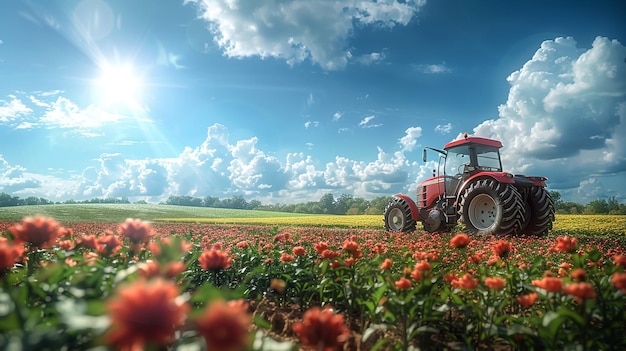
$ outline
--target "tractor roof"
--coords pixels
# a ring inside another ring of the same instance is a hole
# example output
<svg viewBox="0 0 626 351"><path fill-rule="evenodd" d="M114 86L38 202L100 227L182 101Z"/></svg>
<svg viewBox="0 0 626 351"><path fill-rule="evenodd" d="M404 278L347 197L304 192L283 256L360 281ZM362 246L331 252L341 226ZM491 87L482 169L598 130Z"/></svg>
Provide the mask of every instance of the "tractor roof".
<svg viewBox="0 0 626 351"><path fill-rule="evenodd" d="M503 146L500 141L486 138L478 137L467 137L450 142L444 146L444 150L450 149L450 148L462 145L469 144L476 144L500 148Z"/></svg>

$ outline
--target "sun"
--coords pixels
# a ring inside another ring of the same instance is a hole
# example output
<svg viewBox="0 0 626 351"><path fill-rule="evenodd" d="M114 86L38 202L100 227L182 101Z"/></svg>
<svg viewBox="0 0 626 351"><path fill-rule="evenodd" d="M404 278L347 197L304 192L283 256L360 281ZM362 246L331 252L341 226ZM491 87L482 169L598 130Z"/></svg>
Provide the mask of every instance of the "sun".
<svg viewBox="0 0 626 351"><path fill-rule="evenodd" d="M132 108L140 104L143 83L140 77L134 71L132 65L122 65L116 66L106 65L101 69L101 73L95 82L96 93L99 101L105 105L110 106L128 107Z"/></svg>

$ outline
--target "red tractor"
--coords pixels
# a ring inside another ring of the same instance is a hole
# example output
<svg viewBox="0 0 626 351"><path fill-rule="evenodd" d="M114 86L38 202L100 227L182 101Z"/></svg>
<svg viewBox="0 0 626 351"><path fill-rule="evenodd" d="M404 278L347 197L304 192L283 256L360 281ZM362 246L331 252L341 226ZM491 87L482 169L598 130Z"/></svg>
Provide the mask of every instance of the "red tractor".
<svg viewBox="0 0 626 351"><path fill-rule="evenodd" d="M466 133L464 138L447 143L442 150L428 147L424 149L423 158L426 163L427 148L440 154L438 175L434 170L432 178L427 179L418 185L416 202L405 194L396 194L393 199L386 207L384 213L385 228L390 231L407 232L415 230L417 221L421 221L424 228L427 232L449 231L457 225L457 221L464 224L468 233L483 234L520 234L545 235L552 226L555 211L553 201L546 188L546 177L516 175L502 171L499 149L503 146L500 141L479 137L469 137ZM441 172L443 161L443 175Z"/></svg>

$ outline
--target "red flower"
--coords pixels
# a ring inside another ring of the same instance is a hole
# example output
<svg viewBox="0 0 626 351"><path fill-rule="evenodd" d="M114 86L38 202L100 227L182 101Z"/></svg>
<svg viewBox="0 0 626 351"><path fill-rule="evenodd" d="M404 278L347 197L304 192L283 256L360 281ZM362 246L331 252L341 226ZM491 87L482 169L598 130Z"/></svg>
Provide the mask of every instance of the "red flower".
<svg viewBox="0 0 626 351"><path fill-rule="evenodd" d="M0 238L0 274L5 271L12 268L16 262L18 258L22 256L24 249L22 246L11 244L4 238Z"/></svg>
<svg viewBox="0 0 626 351"><path fill-rule="evenodd" d="M347 251L350 252L353 258L358 258L362 256L362 252L359 245L356 241L352 240L346 240L343 245L342 248Z"/></svg>
<svg viewBox="0 0 626 351"><path fill-rule="evenodd" d="M412 284L411 281L406 278L403 277L401 278L395 282L395 287L399 290L403 290L408 289L410 288Z"/></svg>
<svg viewBox="0 0 626 351"><path fill-rule="evenodd" d="M387 258L383 261L383 262L380 267L381 270L386 270L392 267L393 261L391 259Z"/></svg>
<svg viewBox="0 0 626 351"><path fill-rule="evenodd" d="M556 250L565 253L571 253L577 250L578 241L577 238L573 238L566 236L562 237L557 237L557 243L554 248Z"/></svg>
<svg viewBox="0 0 626 351"><path fill-rule="evenodd" d="M510 242L507 242L501 239L499 241L495 243L492 247L492 252L493 250L494 254L500 257L506 257L511 250L512 250L512 246Z"/></svg>
<svg viewBox="0 0 626 351"><path fill-rule="evenodd" d="M626 255L620 254L618 254L613 257L614 264L617 266L626 267Z"/></svg>
<svg viewBox="0 0 626 351"><path fill-rule="evenodd" d="M86 235L84 233L79 241L79 245L88 249L95 250L97 251L99 246L95 235Z"/></svg>
<svg viewBox="0 0 626 351"><path fill-rule="evenodd" d="M306 255L306 250L301 246L295 246L292 251L295 256L302 256Z"/></svg>
<svg viewBox="0 0 626 351"><path fill-rule="evenodd" d="M232 259L228 257L225 253L219 250L213 249L211 250L205 250L200 256L198 260L202 268L206 270L211 270L218 271L216 270L226 269L230 267Z"/></svg>
<svg viewBox="0 0 626 351"><path fill-rule="evenodd" d="M313 307L304 314L303 321L294 325L293 330L299 338L305 349L323 351L332 351L338 349L338 347L344 344L349 335L349 330L345 324L342 316L334 313L331 309L326 309L322 310L318 307Z"/></svg>
<svg viewBox="0 0 626 351"><path fill-rule="evenodd" d="M466 247L469 243L470 239L468 235L464 233L460 233L456 235L450 240L450 245L455 248L462 248Z"/></svg>
<svg viewBox="0 0 626 351"><path fill-rule="evenodd" d="M498 277L487 277L484 282L486 286L492 289L496 290L500 290L504 288L506 284L506 281Z"/></svg>
<svg viewBox="0 0 626 351"><path fill-rule="evenodd" d="M571 272L571 276L574 280L581 281L585 281L586 279L587 274L585 270L581 268L578 268Z"/></svg>
<svg viewBox="0 0 626 351"><path fill-rule="evenodd" d="M329 249L329 247L327 243L325 242L321 242L313 245L315 250L318 254L322 254L324 251Z"/></svg>
<svg viewBox="0 0 626 351"><path fill-rule="evenodd" d="M422 272L416 269L410 273L410 276L416 281L418 281L422 279Z"/></svg>
<svg viewBox="0 0 626 351"><path fill-rule="evenodd" d="M322 258L331 260L338 257L340 254L340 253L329 249L325 249L321 254Z"/></svg>
<svg viewBox="0 0 626 351"><path fill-rule="evenodd" d="M134 243L146 243L151 237L155 235L155 232L151 225L147 222L144 222L138 219L133 219L129 218L123 224L119 225L118 230L119 235L129 238L130 241Z"/></svg>
<svg viewBox="0 0 626 351"><path fill-rule="evenodd" d="M532 280L532 285L543 289L549 292L560 292L562 289L562 281L560 278L552 277L544 277L540 280Z"/></svg>
<svg viewBox="0 0 626 351"><path fill-rule="evenodd" d="M539 295L535 292L528 294L516 297L517 302L522 306L525 308L527 308L533 305L536 301Z"/></svg>
<svg viewBox="0 0 626 351"><path fill-rule="evenodd" d="M204 312L195 321L198 332L205 340L208 350L215 351L231 351L240 350L246 347L249 343L249 333L251 322L251 318L247 312L249 307L243 300L225 301L219 299L211 302Z"/></svg>
<svg viewBox="0 0 626 351"><path fill-rule="evenodd" d="M18 242L28 243L33 248L51 248L59 236L60 237L64 235L66 230L55 220L51 218L39 216L34 217L27 217L23 219L22 223L10 227L9 230L17 241Z"/></svg>
<svg viewBox="0 0 626 351"><path fill-rule="evenodd" d="M574 283L568 284L563 288L563 292L569 295L573 295L573 298L576 302L581 303L583 302L583 299L590 299L596 297L596 293L593 287L590 283L581 282Z"/></svg>
<svg viewBox="0 0 626 351"><path fill-rule="evenodd" d="M427 261L421 261L417 263L416 263L414 267L414 270L417 270L422 272L430 270L432 268L431 264Z"/></svg>
<svg viewBox="0 0 626 351"><path fill-rule="evenodd" d="M456 288L461 288L469 290L475 289L476 288L478 284L478 280L473 278L471 274L467 273L462 277L451 282L451 285Z"/></svg>
<svg viewBox="0 0 626 351"><path fill-rule="evenodd" d="M294 256L291 255L285 252L284 251L281 255L280 260L282 263L286 263L291 262L294 260Z"/></svg>
<svg viewBox="0 0 626 351"><path fill-rule="evenodd" d="M244 249L248 247L249 245L248 241L242 241L238 242L236 246L241 249Z"/></svg>
<svg viewBox="0 0 626 351"><path fill-rule="evenodd" d="M148 343L152 343L163 346L170 344L174 339L174 332L178 327L183 325L189 305L177 303L176 299L179 293L174 283L158 279L149 282L141 281L120 288L115 296L108 302L107 307L111 321L112 328L107 335L107 342L123 349L132 349L141 348Z"/></svg>
<svg viewBox="0 0 626 351"><path fill-rule="evenodd" d="M617 272L613 274L611 278L611 282L617 289L621 290L622 293L626 294L626 272Z"/></svg>
<svg viewBox="0 0 626 351"><path fill-rule="evenodd" d="M98 238L98 252L106 256L111 256L118 252L121 248L121 242L119 238L111 231L107 230L102 237Z"/></svg>

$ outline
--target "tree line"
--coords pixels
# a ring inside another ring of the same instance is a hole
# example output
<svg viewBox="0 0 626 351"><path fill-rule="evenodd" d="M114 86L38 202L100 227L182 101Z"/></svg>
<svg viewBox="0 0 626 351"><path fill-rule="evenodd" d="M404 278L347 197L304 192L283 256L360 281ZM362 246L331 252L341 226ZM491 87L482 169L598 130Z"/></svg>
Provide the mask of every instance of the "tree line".
<svg viewBox="0 0 626 351"><path fill-rule="evenodd" d="M330 193L326 193L318 200L295 204L263 204L257 200L248 201L242 196L235 196L231 198L222 199L210 196L203 197L181 196L172 195L162 204L182 206L187 206L270 211L311 214L326 214L349 215L368 214L377 215L382 214L386 205L391 201L392 197L388 196L379 197L369 200L347 194L343 194L336 198ZM554 201L556 212L562 214L613 214L626 215L626 204L619 203L614 196L607 199L596 199L585 205L569 201L563 201L558 191L549 191ZM62 202L53 202L40 197L28 197L23 199L4 193L0 193L0 207L34 205L96 203L121 204L131 204L127 197L117 198L96 198L81 201L69 200ZM146 201L141 200L133 203L138 204L146 204Z"/></svg>

